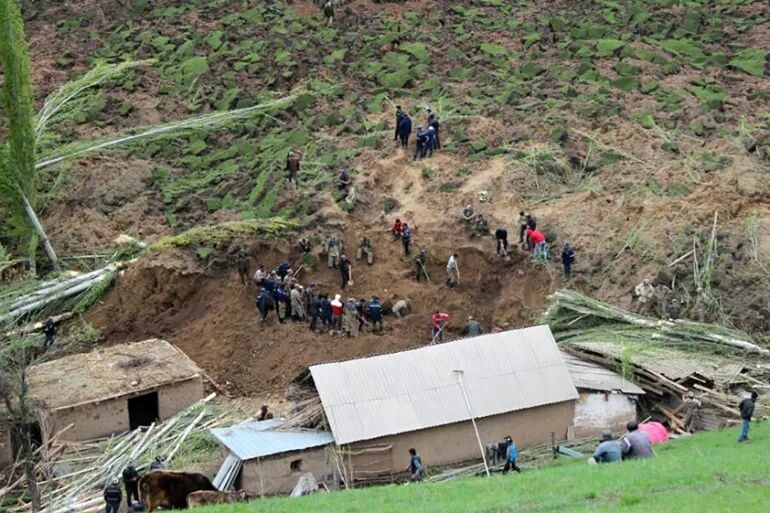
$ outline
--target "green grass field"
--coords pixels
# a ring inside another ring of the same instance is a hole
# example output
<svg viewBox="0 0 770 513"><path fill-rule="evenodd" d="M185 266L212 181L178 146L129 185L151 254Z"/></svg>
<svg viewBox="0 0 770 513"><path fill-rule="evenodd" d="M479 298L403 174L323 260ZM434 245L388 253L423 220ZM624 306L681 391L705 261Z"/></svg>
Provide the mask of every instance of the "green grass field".
<svg viewBox="0 0 770 513"><path fill-rule="evenodd" d="M502 512L547 512L571 513L586 512L757 513L770 511L770 424L752 426L752 442L736 444L738 428L703 434L657 447L656 459L612 465L589 466L583 461L563 460L551 466L527 471L519 475L497 475L490 478L473 478L433 484L389 485L294 499L281 498L259 501L249 504L209 508L200 513L246 513L253 512L288 513L353 513L398 512L441 513Z"/></svg>

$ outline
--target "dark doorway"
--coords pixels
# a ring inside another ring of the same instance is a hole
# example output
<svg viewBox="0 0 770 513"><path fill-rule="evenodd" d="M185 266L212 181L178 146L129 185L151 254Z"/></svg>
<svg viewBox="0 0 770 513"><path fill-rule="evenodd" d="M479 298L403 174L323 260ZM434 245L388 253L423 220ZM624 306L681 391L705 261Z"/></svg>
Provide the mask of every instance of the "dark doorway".
<svg viewBox="0 0 770 513"><path fill-rule="evenodd" d="M159 404L157 391L151 393L138 396L128 399L128 408L130 429L133 430L144 426L148 426L159 419Z"/></svg>
<svg viewBox="0 0 770 513"><path fill-rule="evenodd" d="M43 438L40 426L37 422L25 424L24 429L29 435L33 450L43 445ZM18 456L22 446L22 440L18 438L20 434L16 430L12 430L12 450L14 459Z"/></svg>

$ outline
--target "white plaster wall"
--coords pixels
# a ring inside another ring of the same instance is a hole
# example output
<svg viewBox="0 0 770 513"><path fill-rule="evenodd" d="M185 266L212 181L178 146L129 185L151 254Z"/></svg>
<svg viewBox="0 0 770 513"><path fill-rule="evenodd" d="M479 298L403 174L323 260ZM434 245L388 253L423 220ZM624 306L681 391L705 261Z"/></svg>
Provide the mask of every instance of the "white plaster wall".
<svg viewBox="0 0 770 513"><path fill-rule="evenodd" d="M603 429L611 428L614 432L624 430L627 422L631 420L636 420L636 402L632 397L621 394L607 394L596 392L581 392L575 407L574 424L577 437L582 437L600 434Z"/></svg>

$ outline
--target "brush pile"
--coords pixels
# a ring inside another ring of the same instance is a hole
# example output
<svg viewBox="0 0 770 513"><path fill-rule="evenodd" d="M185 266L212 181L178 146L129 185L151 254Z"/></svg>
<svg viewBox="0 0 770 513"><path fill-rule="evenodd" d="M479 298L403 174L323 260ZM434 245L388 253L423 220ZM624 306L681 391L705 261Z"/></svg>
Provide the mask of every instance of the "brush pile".
<svg viewBox="0 0 770 513"><path fill-rule="evenodd" d="M103 509L103 490L110 482L119 480L123 470L130 462L141 472L158 456L163 458L164 465L169 465L191 435L208 432L211 428L229 425L243 420L228 412L223 412L208 404L214 398L212 394L166 421L109 438L90 442L76 442L60 441L61 432L54 436L43 450L37 468L42 504L41 513L76 513L95 512ZM10 472L6 486L0 490L0 504L5 504L8 512L22 512L31 511L31 505L26 502L25 486L26 482L21 474L21 465L17 464Z"/></svg>
<svg viewBox="0 0 770 513"><path fill-rule="evenodd" d="M572 291L561 290L556 292L543 320L549 324L556 340L564 350L584 360L591 361L619 374L640 386L647 394L642 405L650 416L668 425L670 430L681 433L695 429L717 428L738 420L737 404L748 391L755 390L760 394L770 392L770 350L756 343L748 334L730 328L685 320L655 319L632 313ZM684 399L691 391L701 404L695 420ZM757 407L757 415L770 413L760 402Z"/></svg>

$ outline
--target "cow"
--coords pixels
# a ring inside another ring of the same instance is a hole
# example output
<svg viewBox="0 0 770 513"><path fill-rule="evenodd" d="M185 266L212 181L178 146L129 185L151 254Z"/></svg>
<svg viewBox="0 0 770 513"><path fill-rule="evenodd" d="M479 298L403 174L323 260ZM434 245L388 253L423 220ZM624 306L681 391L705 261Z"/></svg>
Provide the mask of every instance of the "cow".
<svg viewBox="0 0 770 513"><path fill-rule="evenodd" d="M139 482L140 498L147 508L148 513L160 506L167 509L187 508L187 497L190 493L202 490L207 491L217 491L207 477L202 474L161 470L156 470L142 476Z"/></svg>
<svg viewBox="0 0 770 513"><path fill-rule="evenodd" d="M189 508L219 504L238 503L248 502L254 496L245 491L241 490L239 491L222 492L214 491L198 491L190 493L187 497L187 503Z"/></svg>

